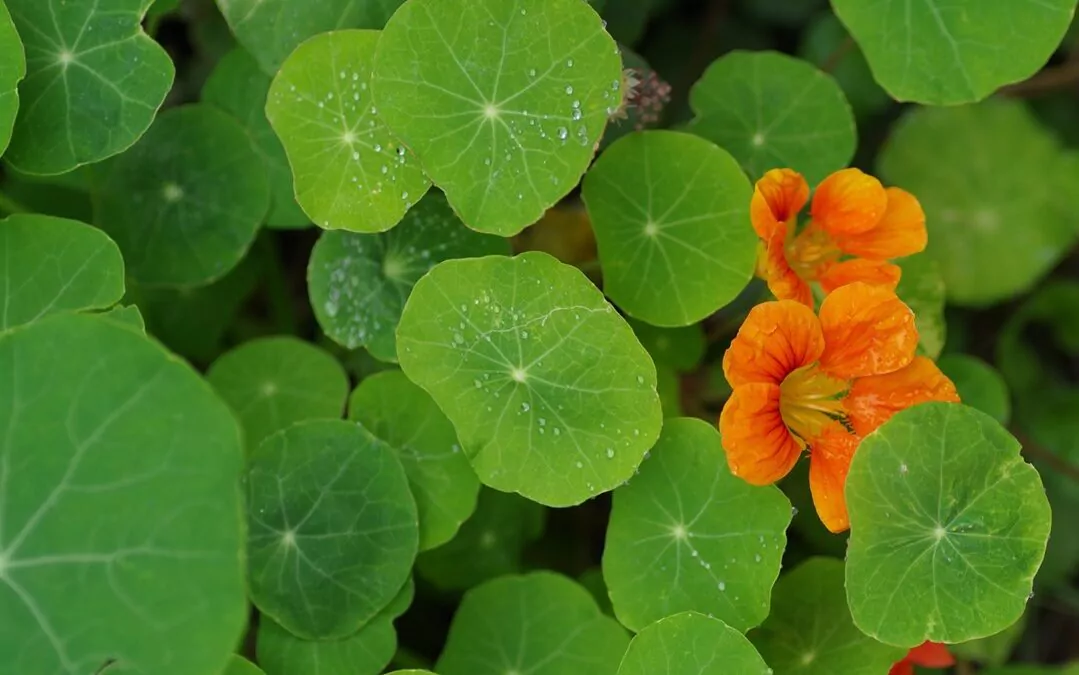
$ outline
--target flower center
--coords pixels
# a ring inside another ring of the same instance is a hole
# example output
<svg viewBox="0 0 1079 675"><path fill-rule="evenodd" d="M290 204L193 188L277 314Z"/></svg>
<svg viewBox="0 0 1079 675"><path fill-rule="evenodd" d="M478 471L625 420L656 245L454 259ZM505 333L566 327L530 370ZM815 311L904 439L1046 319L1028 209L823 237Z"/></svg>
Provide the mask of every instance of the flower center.
<svg viewBox="0 0 1079 675"><path fill-rule="evenodd" d="M832 421L842 419L845 413L842 400L849 388L849 383L829 376L820 370L818 364L811 364L791 372L780 385L780 412L784 423L793 434L807 444L821 434L826 425Z"/></svg>
<svg viewBox="0 0 1079 675"><path fill-rule="evenodd" d="M808 281L815 280L822 271L830 265L838 261L842 253L826 231L810 223L805 229L790 241L786 247L786 255L791 268L795 270L799 277Z"/></svg>

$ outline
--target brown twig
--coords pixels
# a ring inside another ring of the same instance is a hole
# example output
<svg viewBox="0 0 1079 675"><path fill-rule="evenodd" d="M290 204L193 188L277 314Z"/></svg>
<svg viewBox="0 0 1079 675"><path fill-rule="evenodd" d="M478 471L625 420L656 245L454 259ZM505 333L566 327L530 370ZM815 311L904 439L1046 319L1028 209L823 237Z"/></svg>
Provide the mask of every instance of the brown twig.
<svg viewBox="0 0 1079 675"><path fill-rule="evenodd" d="M830 73L836 68L841 60L855 47L855 43L852 37L848 35L829 55L821 65L822 72Z"/></svg>
<svg viewBox="0 0 1079 675"><path fill-rule="evenodd" d="M999 91L1001 95L1016 97L1029 97L1071 86L1079 85L1079 59L1070 59L1061 65L1045 69L1024 81L1002 87Z"/></svg>
<svg viewBox="0 0 1079 675"><path fill-rule="evenodd" d="M1025 454L1048 465L1055 471L1078 483L1079 483L1079 467L1064 459L1049 450L1034 443L1027 437L1013 432L1020 443Z"/></svg>

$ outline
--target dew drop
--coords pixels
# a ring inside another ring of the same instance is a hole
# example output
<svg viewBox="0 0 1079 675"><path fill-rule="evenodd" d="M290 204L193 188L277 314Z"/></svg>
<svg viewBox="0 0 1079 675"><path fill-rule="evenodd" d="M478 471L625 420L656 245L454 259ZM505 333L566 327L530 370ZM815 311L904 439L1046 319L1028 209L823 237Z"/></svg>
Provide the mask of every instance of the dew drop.
<svg viewBox="0 0 1079 675"><path fill-rule="evenodd" d="M566 140L569 134L568 130L564 127L559 127L557 130L557 134L558 138L562 140Z"/></svg>
<svg viewBox="0 0 1079 675"><path fill-rule="evenodd" d="M565 89L565 93L568 95L572 95L574 90L572 86L568 85L567 85Z"/></svg>

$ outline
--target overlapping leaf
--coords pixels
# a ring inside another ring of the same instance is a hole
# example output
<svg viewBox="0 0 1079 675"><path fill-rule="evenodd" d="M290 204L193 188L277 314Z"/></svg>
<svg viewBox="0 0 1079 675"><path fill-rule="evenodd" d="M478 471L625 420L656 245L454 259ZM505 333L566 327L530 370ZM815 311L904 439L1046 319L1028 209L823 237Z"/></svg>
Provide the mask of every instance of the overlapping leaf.
<svg viewBox="0 0 1079 675"><path fill-rule="evenodd" d="M727 675L733 673L748 675L772 675L773 670L768 667L749 641L739 632L717 619L694 612L683 612L660 620L646 627L632 640L618 671L618 675Z"/></svg>

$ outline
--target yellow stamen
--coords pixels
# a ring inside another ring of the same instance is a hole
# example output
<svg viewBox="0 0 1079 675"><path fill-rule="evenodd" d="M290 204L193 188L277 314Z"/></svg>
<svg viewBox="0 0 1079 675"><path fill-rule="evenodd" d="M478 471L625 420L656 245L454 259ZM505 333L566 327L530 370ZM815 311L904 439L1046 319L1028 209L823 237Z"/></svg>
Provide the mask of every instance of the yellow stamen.
<svg viewBox="0 0 1079 675"><path fill-rule="evenodd" d="M794 370L782 382L780 388L780 410L783 421L793 434L806 443L820 435L827 424L834 420L839 420L845 416L842 400L849 388L849 383L829 376L820 370L817 363Z"/></svg>

